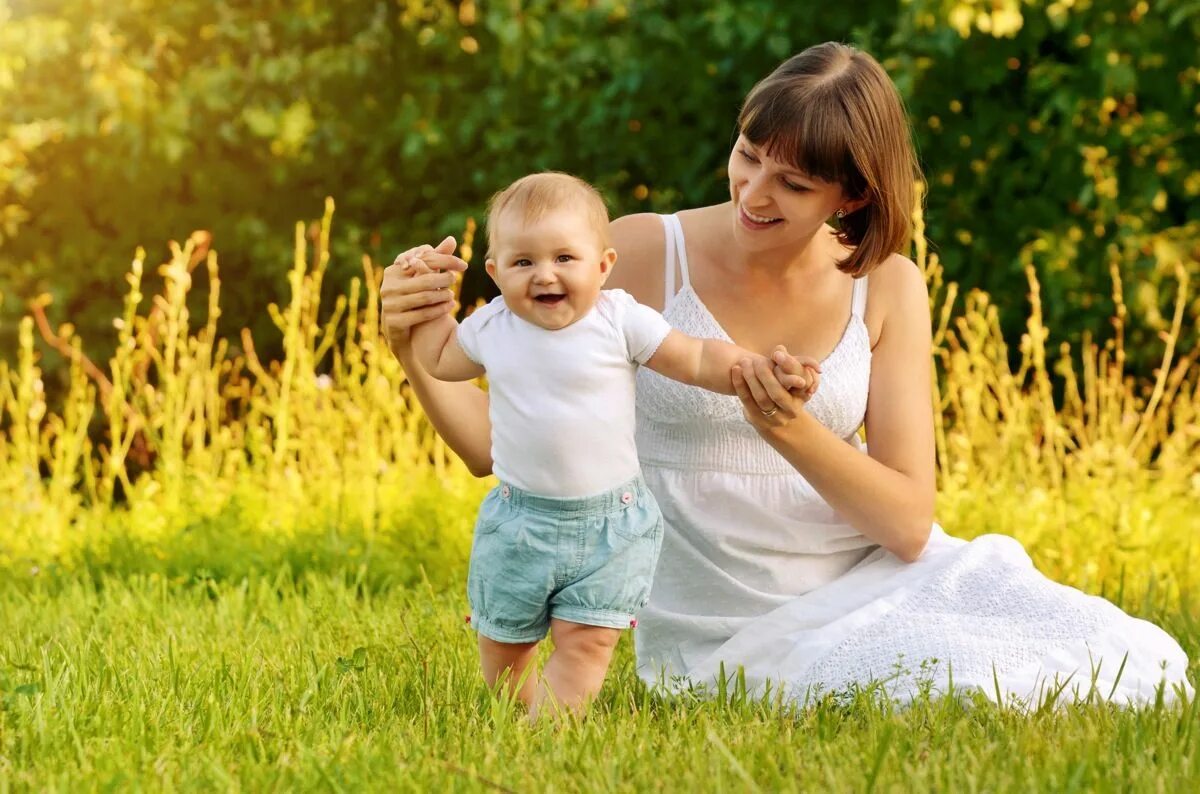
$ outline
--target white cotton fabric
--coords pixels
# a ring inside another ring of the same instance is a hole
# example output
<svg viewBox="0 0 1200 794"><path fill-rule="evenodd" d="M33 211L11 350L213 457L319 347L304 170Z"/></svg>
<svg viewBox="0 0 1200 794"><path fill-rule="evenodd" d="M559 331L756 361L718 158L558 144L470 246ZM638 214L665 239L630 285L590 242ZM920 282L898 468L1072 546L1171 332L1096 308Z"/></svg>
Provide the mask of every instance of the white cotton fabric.
<svg viewBox="0 0 1200 794"><path fill-rule="evenodd" d="M501 296L475 311L459 327L456 340L470 359L486 369L489 389L493 470L499 480L535 494L554 497L584 497L602 493L637 476L639 469L634 436L634 372L652 356L671 329L660 313L637 302L623 290L605 290L587 315L562 329L546 330L519 317L508 308Z"/></svg>
<svg viewBox="0 0 1200 794"><path fill-rule="evenodd" d="M990 699L1037 705L1055 683L1070 679L1059 703L1086 694L1094 678L1098 695L1120 704L1152 703L1161 684L1166 702L1195 692L1186 678L1187 657L1174 639L1153 624L1127 615L1111 603L1045 578L1015 539L991 533L969 542L949 536L936 524L921 559L908 565L855 530L743 419L740 400L679 384L645 369L637 374L637 438L643 473L664 514L666 534L649 602L640 615L635 637L639 675L650 684L673 688L710 684L741 669L751 690L782 689L801 702L818 694L881 682L881 693L905 704L920 691L980 691ZM857 279L843 338L822 364L822 384L805 409L837 435L866 454L857 433L864 417L872 359L864 319L867 278ZM676 329L693 336L730 339L691 287L681 226L675 216L667 216L666 318ZM683 279L678 293L673 286L676 261Z"/></svg>

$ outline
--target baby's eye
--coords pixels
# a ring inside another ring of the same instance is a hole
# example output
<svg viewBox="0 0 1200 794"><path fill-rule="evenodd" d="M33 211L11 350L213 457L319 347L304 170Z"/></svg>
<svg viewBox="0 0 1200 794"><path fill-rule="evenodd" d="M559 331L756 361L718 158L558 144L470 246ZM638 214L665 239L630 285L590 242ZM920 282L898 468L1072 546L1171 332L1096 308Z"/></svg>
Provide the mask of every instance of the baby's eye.
<svg viewBox="0 0 1200 794"><path fill-rule="evenodd" d="M513 262L513 266L518 267L526 267L532 265L532 261L526 258L522 258L517 260Z"/></svg>
<svg viewBox="0 0 1200 794"><path fill-rule="evenodd" d="M569 254L561 254L556 257L556 262L561 263L566 263L571 261L575 258Z"/></svg>

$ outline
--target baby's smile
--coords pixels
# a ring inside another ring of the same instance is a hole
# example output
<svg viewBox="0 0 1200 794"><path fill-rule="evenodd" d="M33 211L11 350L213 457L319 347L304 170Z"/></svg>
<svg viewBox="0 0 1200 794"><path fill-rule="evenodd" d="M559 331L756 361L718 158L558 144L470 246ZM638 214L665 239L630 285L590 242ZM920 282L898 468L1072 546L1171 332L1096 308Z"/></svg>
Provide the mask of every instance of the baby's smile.
<svg viewBox="0 0 1200 794"><path fill-rule="evenodd" d="M567 205L528 219L508 211L495 222L494 256L487 261L488 272L496 282L510 310L529 322L548 330L560 330L587 315L597 299L608 274L616 259L616 252L605 245L604 230L595 228L588 214Z"/></svg>

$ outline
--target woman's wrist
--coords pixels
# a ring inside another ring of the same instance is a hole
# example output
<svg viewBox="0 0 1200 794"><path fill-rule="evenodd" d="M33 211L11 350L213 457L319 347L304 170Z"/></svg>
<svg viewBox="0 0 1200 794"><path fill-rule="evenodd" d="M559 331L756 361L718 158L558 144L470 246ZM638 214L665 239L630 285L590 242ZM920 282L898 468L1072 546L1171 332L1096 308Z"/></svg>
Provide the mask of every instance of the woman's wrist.
<svg viewBox="0 0 1200 794"><path fill-rule="evenodd" d="M387 340L389 348L394 356L403 364L409 364L413 358L413 354L412 336L409 330L402 331L389 331L387 335Z"/></svg>
<svg viewBox="0 0 1200 794"><path fill-rule="evenodd" d="M783 424L763 427L759 429L760 434L771 447L782 453L788 450L802 449L806 443L821 426L819 422L806 411L801 410L794 419Z"/></svg>

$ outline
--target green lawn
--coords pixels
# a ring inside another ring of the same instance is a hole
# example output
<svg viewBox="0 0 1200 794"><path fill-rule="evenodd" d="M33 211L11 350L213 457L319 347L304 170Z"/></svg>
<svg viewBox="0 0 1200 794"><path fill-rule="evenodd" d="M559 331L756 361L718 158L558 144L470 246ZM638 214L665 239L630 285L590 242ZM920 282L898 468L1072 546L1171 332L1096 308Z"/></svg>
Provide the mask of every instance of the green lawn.
<svg viewBox="0 0 1200 794"><path fill-rule="evenodd" d="M460 790L567 791L642 790L937 790L941 791L1200 790L1200 706L1132 711L1093 705L1029 715L985 705L965 708L948 699L920 703L903 712L831 699L804 712L729 695L724 702L655 698L635 679L629 638L623 640L606 690L588 720L568 726L528 725L517 711L486 694L476 671L473 634L463 623L464 597L419 587L370 592L348 577L307 575L296 582L285 572L218 584L210 580L170 581L158 576L0 585L5 630L0 639L0 790L239 790L262 791ZM1166 615L1161 623L1181 641L1193 660L1200 656L1200 632L1184 615Z"/></svg>

